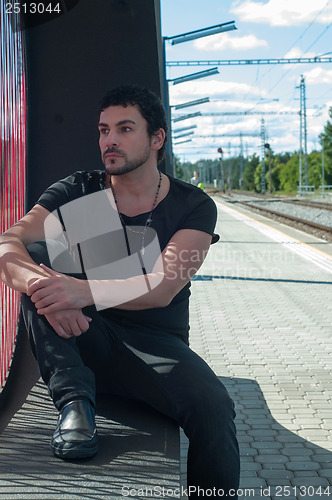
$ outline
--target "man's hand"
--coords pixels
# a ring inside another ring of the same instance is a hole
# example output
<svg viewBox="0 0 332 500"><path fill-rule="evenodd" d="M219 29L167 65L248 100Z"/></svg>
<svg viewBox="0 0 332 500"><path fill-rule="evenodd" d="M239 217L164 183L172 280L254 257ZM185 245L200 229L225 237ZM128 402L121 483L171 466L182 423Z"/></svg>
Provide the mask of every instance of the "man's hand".
<svg viewBox="0 0 332 500"><path fill-rule="evenodd" d="M81 310L70 309L48 314L45 314L46 319L60 337L67 339L73 336L79 336L88 330L89 324L92 320L92 319L84 315Z"/></svg>
<svg viewBox="0 0 332 500"><path fill-rule="evenodd" d="M65 310L76 309L81 309L86 306L93 304L93 300L88 282L84 280L77 279L57 272L49 268L43 264L39 265L51 275L48 277L42 277L33 282L28 288L27 293L36 307L39 314L48 315Z"/></svg>

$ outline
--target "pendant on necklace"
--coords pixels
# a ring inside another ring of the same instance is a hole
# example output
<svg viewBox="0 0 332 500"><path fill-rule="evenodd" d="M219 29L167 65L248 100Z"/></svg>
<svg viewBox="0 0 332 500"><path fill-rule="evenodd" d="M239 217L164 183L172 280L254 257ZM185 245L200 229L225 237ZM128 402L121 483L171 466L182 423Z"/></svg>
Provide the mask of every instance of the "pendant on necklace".
<svg viewBox="0 0 332 500"><path fill-rule="evenodd" d="M152 222L152 215L157 202L160 189L162 181L162 175L159 170L159 181L157 189L152 207L147 219L145 225L143 232L139 231L132 230L134 233L141 233L142 235L141 249L140 252L143 257L145 253L145 234L147 230L150 226ZM123 230L126 232L128 227L128 230L131 230L126 224L122 217L121 213L118 206L118 203L112 182L110 177L110 186L113 195L114 201Z"/></svg>

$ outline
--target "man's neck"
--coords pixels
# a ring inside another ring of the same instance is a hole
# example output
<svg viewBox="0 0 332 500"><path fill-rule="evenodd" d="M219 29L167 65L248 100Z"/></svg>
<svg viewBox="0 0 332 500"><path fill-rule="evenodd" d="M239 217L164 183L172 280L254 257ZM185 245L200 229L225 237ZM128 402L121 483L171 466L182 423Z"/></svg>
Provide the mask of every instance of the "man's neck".
<svg viewBox="0 0 332 500"><path fill-rule="evenodd" d="M159 172L157 168L158 167L147 169L138 166L138 168L126 174L120 175L114 175L112 176L108 175L108 180L111 181L114 188L119 196L124 197L130 196L138 199L145 198L153 191L156 189L159 181Z"/></svg>
<svg viewBox="0 0 332 500"><path fill-rule="evenodd" d="M159 172L156 168L144 173L139 168L127 174L114 176L107 175L106 188L110 187L110 182L112 182L113 189L115 194L120 212L129 216L133 216L150 211L156 196L160 179ZM157 204L167 195L169 188L169 180L167 176L163 175L158 195Z"/></svg>

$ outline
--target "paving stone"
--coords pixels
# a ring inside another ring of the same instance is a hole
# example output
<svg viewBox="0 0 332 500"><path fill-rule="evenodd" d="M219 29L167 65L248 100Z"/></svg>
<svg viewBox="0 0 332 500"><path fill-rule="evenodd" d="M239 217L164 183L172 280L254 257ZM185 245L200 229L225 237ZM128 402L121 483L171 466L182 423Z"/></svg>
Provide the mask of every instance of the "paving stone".
<svg viewBox="0 0 332 500"><path fill-rule="evenodd" d="M268 470L264 469L264 470L258 472L259 477L263 478L267 480L272 479L289 479L294 477L294 475L292 471L288 470Z"/></svg>
<svg viewBox="0 0 332 500"><path fill-rule="evenodd" d="M286 422L288 423L284 423L284 427L291 431L295 431L297 432L301 428L300 424L294 423L290 423ZM280 424L273 424L272 423L271 428L276 430L280 430Z"/></svg>
<svg viewBox="0 0 332 500"><path fill-rule="evenodd" d="M246 455L242 456L241 461L243 464L250 463L254 463L255 461L255 457L253 456L249 456L251 455L245 456Z"/></svg>
<svg viewBox="0 0 332 500"><path fill-rule="evenodd" d="M242 462L241 470L246 471L257 471L262 470L262 465L259 463L253 461L251 462Z"/></svg>
<svg viewBox="0 0 332 500"><path fill-rule="evenodd" d="M249 470L243 470L241 467L241 479L243 480L245 478L257 478L257 472Z"/></svg>
<svg viewBox="0 0 332 500"><path fill-rule="evenodd" d="M326 464L332 464L332 453L325 453L315 452L313 456L312 457L313 459L321 464L325 464L323 465L326 466Z"/></svg>
<svg viewBox="0 0 332 500"><path fill-rule="evenodd" d="M320 463L309 461L310 460L306 461L300 461L298 462L294 461L290 461L287 463L287 467L289 470L296 471L304 471L317 470L321 468L319 464Z"/></svg>
<svg viewBox="0 0 332 500"><path fill-rule="evenodd" d="M323 423L321 419L313 417L302 417L302 418L298 416L294 420L293 418L293 422L297 423L301 425L310 425L314 427L312 428L317 428Z"/></svg>
<svg viewBox="0 0 332 500"><path fill-rule="evenodd" d="M273 495L271 496L271 500L280 500L281 494L281 492L279 488L278 489L277 495ZM298 497L290 495L288 497L288 491L287 493L287 499L290 500L298 500Z"/></svg>
<svg viewBox="0 0 332 500"><path fill-rule="evenodd" d="M240 483L240 487L241 489L250 488L257 488L266 487L267 485L266 481L262 478L258 477L246 478L244 476L243 480L241 477Z"/></svg>
<svg viewBox="0 0 332 500"><path fill-rule="evenodd" d="M262 453L254 459L256 460L254 461L264 464L272 463L274 464L281 463L283 464L288 462L288 458L286 456L277 454L272 455L263 453Z"/></svg>
<svg viewBox="0 0 332 500"><path fill-rule="evenodd" d="M250 426L247 424L242 423L239 423L236 425L238 433L239 431L243 431L250 430L251 426Z"/></svg>
<svg viewBox="0 0 332 500"><path fill-rule="evenodd" d="M272 441L274 437L278 435L277 431L272 429L264 430L252 430L252 429L247 431L248 435L250 435L256 438L263 439L263 438L268 439L272 439Z"/></svg>
<svg viewBox="0 0 332 500"><path fill-rule="evenodd" d="M309 479L314 478L320 477L319 476L317 472L318 471L310 471L308 474L308 471L300 470L298 471L294 471L294 476L296 477L298 477L307 478L305 479L309 481Z"/></svg>
<svg viewBox="0 0 332 500"><path fill-rule="evenodd" d="M301 437L294 434L295 435L288 435L284 433L281 433L275 437L276 440L288 444L292 442L296 443L301 441L302 438Z"/></svg>
<svg viewBox="0 0 332 500"><path fill-rule="evenodd" d="M291 487L292 485L291 480L289 479L283 479L279 478L275 479L271 478L273 479L269 479L269 484L271 487L271 492L274 493L275 493L275 486L284 486Z"/></svg>
<svg viewBox="0 0 332 500"><path fill-rule="evenodd" d="M254 439L253 437L246 434L244 434L238 433L237 436L238 441L241 446L241 443L250 443L254 441Z"/></svg>
<svg viewBox="0 0 332 500"><path fill-rule="evenodd" d="M290 442L286 444L283 448L285 450L289 448L290 449L299 450L301 453L302 449L306 450L307 449L311 451L313 446L315 450L318 447L309 442L302 439L301 439L297 442ZM312 444L312 446L308 446L311 444Z"/></svg>
<svg viewBox="0 0 332 500"><path fill-rule="evenodd" d="M308 423L303 423L303 421L300 425L300 429L298 433L300 435L301 432L304 431L313 432L317 432L317 434L322 433L322 435L329 435L330 433L330 431L325 429L322 429L322 424L319 420L314 422Z"/></svg>
<svg viewBox="0 0 332 500"><path fill-rule="evenodd" d="M332 482L332 468L324 468L320 470L319 469L318 473L320 477L326 478ZM331 492L332 494L332 489Z"/></svg>
<svg viewBox="0 0 332 500"><path fill-rule="evenodd" d="M257 450L256 450L252 448L247 448L243 449L240 445L240 453L241 457L253 457L257 455L258 454Z"/></svg>
<svg viewBox="0 0 332 500"><path fill-rule="evenodd" d="M316 441L312 443L309 441L307 441L306 445L308 448L312 448L314 449L318 446L332 452L332 441L328 440L321 441L317 440L314 440Z"/></svg>
<svg viewBox="0 0 332 500"><path fill-rule="evenodd" d="M325 410L321 410L320 408L317 412L317 414L319 417L320 418L330 418L331 414L331 411Z"/></svg>
<svg viewBox="0 0 332 500"><path fill-rule="evenodd" d="M331 433L325 430L321 429L315 429L309 428L311 429L306 429L298 431L297 434L302 437L311 440L328 438L329 437Z"/></svg>
<svg viewBox="0 0 332 500"><path fill-rule="evenodd" d="M293 485L299 487L297 488L303 487L303 491L304 493L305 489L310 493L309 489L310 488L314 494L315 489L309 487L314 487L316 488L323 487L325 488L329 486L329 482L326 478L318 477L313 477L307 476L305 480L305 482L303 478L297 477L293 478L292 481ZM328 496L321 494L323 495L317 495L317 497L320 496L320 498L329 498ZM332 488L331 490L331 495L332 493ZM308 495L311 496L310 494Z"/></svg>
<svg viewBox="0 0 332 500"><path fill-rule="evenodd" d="M305 453L301 452L301 454L297 451L293 451L293 453L283 453L283 449L282 452L285 456L287 456L290 462L302 462L305 460L312 460L315 462L317 462L313 454Z"/></svg>
<svg viewBox="0 0 332 500"><path fill-rule="evenodd" d="M264 463L263 465L262 463L262 468L265 470L281 471L285 470L285 468L286 464L278 463Z"/></svg>
<svg viewBox="0 0 332 500"><path fill-rule="evenodd" d="M265 448L267 449L259 450L258 450L260 455L262 452L265 455L276 455L276 453L279 454L279 450L277 450L273 448Z"/></svg>

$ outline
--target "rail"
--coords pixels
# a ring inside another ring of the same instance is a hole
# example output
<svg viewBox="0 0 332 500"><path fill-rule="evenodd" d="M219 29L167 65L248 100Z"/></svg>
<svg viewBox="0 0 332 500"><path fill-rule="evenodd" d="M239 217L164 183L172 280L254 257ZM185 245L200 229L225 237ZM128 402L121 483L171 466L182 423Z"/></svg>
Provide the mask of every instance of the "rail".
<svg viewBox="0 0 332 500"><path fill-rule="evenodd" d="M251 203L240 201L236 202L247 207L253 209L273 215L277 216L286 220L293 221L312 228L320 230L332 235L332 228L328 226L323 225L310 221L296 217L269 209L250 204Z"/></svg>

